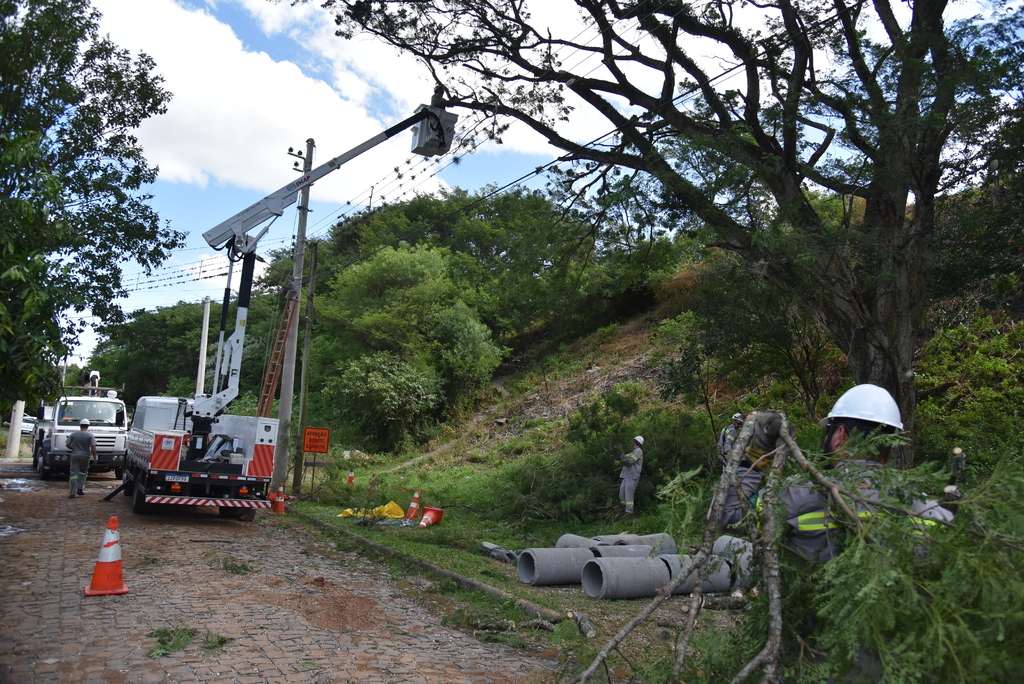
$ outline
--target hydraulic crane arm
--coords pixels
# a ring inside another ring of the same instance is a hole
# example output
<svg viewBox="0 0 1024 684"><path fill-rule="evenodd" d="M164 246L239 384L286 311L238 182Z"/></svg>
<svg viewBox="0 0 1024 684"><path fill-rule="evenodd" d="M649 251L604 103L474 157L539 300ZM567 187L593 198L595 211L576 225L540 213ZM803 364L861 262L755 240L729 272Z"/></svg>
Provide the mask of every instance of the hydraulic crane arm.
<svg viewBox="0 0 1024 684"><path fill-rule="evenodd" d="M218 367L221 376L227 376L226 386L218 391L220 383L216 382L212 396L195 396L193 422L198 417L208 423L224 411L238 393L239 372L256 257L256 245L269 229L269 223L254 236L249 236L248 231L271 219L282 215L284 209L294 203L301 190L358 156L403 131L424 122L415 132L412 152L427 156L447 152L451 145L457 116L446 111L441 103L442 87L437 88L431 106L420 105L413 115L341 155L330 160L202 234L210 246L219 249L228 248L229 259L243 262L239 289L235 328L218 352ZM223 304L222 335L226 326L228 299L227 293Z"/></svg>

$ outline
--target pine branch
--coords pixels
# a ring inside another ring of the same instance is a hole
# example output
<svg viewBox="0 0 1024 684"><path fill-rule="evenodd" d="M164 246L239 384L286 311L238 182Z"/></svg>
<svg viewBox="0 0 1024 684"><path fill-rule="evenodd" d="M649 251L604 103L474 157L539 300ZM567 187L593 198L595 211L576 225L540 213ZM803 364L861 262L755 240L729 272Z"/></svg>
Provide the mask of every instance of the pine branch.
<svg viewBox="0 0 1024 684"><path fill-rule="evenodd" d="M677 650L677 655L672 672L673 677L677 677L682 669L699 612L702 605L703 582L706 576L707 562L710 558L712 549L719 532L719 525L729 485L736 482L738 468L753 435L755 413L748 416L735 442L722 476L716 488L698 555L703 554L698 569L698 573L691 596L690 609L687 618L687 625L680 645ZM679 580L689 573L681 570L677 579Z"/></svg>
<svg viewBox="0 0 1024 684"><path fill-rule="evenodd" d="M787 447L777 448L772 462L760 517L762 533L756 540L756 547L763 559L762 576L767 593L769 614L768 627L768 638L764 647L732 680L732 684L739 684L760 668L764 667L763 682L773 682L778 681L783 629L781 578L779 556L776 546L776 508L779 504L778 495L779 485L787 458ZM779 434L788 436L788 421L784 413Z"/></svg>

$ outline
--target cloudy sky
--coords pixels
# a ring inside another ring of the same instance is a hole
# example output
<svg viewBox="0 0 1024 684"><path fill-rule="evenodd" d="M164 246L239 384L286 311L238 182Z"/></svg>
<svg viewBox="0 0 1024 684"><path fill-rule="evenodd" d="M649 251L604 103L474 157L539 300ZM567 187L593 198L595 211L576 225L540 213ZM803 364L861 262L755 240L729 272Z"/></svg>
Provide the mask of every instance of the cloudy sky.
<svg viewBox="0 0 1024 684"><path fill-rule="evenodd" d="M334 36L333 19L315 3L298 6L264 0L93 0L102 15L100 29L122 47L151 55L172 97L167 114L146 122L138 133L148 159L160 168L160 179L151 189L154 207L172 227L188 233L188 245L150 277L130 265L125 270L134 293L122 306L128 311L198 301L209 295L218 303L227 278L207 276L224 270L217 253L206 245L201 233L297 178L287 149L304 150L307 137L315 140L314 166L340 155L412 114L419 104L428 102L434 86L421 65L370 39L343 40ZM315 184L312 190L307 236L323 236L336 218L384 200L397 200L447 187L477 188L514 181L555 156L543 141L524 133L506 137L504 146L485 148L453 165L450 158L424 158L410 153L411 132L381 144ZM276 221L261 244L261 253L291 245L298 217L293 205ZM71 362L82 363L97 341L87 334ZM402 181L396 180L395 167L405 172Z"/></svg>

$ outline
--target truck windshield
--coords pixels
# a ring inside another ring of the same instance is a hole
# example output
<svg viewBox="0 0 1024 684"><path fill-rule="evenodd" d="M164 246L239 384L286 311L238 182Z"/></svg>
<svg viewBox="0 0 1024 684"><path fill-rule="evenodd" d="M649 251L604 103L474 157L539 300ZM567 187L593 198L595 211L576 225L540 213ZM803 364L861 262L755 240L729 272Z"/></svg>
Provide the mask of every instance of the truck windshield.
<svg viewBox="0 0 1024 684"><path fill-rule="evenodd" d="M121 404L116 402L90 401L83 401L70 399L60 404L58 412L58 420L60 424L78 424L83 419L88 419L92 425L116 424L118 411L121 410Z"/></svg>

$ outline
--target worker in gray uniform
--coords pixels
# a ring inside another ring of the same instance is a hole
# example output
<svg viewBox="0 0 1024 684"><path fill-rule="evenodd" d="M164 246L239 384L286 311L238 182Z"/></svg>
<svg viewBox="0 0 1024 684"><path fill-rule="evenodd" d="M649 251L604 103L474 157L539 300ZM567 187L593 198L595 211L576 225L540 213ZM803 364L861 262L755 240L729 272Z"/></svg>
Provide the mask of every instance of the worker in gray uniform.
<svg viewBox="0 0 1024 684"><path fill-rule="evenodd" d="M782 424L782 414L776 411L758 411L751 415L752 426L751 439L738 464L735 484L727 490L722 515L719 521L720 530L737 531L744 512L744 501L754 501L763 481L763 473L771 466L776 443L780 433ZM728 458L733 447L731 442L723 458ZM789 425L789 432L791 436L795 435L795 428Z"/></svg>
<svg viewBox="0 0 1024 684"><path fill-rule="evenodd" d="M619 463L622 467L619 476L621 480L619 492L620 502L626 515L631 515L634 511L634 503L635 492L639 482L643 464L643 452L641 448L645 439L641 436L636 436L632 444L633 448L630 453L621 454Z"/></svg>
<svg viewBox="0 0 1024 684"><path fill-rule="evenodd" d="M729 455L736 440L743 423L744 417L742 413L736 413L732 416L730 424L726 425L720 432L717 444L717 452L719 460L723 465L727 462Z"/></svg>
<svg viewBox="0 0 1024 684"><path fill-rule="evenodd" d="M882 448L874 460L855 459L848 451L850 440L856 435L863 437L876 434L894 433L903 427L898 406L887 390L872 384L861 384L841 395L823 423L826 428L823 451L832 458L832 469L838 478L857 481L858 495L869 500L879 500L879 495L872 480L888 459L887 449ZM808 560L823 563L831 559L838 551L848 527L830 513L825 493L808 482L806 475L800 474L786 479L778 494L779 502L786 512L786 546ZM910 509L915 517L926 522L951 522L953 515L936 501L910 497ZM738 521L738 502L730 509L727 496L727 509L720 522L723 529ZM766 456L760 447L747 452L747 458L753 461L750 469L757 470L759 465L758 452ZM873 513L862 504L854 506L858 514L869 515ZM743 495L748 495L748 486L742 488ZM763 491L758 493L757 502L762 498Z"/></svg>
<svg viewBox="0 0 1024 684"><path fill-rule="evenodd" d="M75 498L76 494L84 497L84 490L89 468L90 460L96 458L97 452L95 435L90 431L90 420L82 419L80 423L80 430L69 435L66 441L66 445L70 450L69 498Z"/></svg>
<svg viewBox="0 0 1024 684"><path fill-rule="evenodd" d="M832 458L832 469L837 478L857 482L858 495L868 500L877 501L881 498L873 482L888 459L888 448L883 446L873 460L852 458L847 449L853 437L895 433L903 428L899 407L887 390L872 384L863 384L854 387L842 395L822 423L826 428L823 451ZM846 525L837 523L826 506L825 495L819 488L794 484L780 489L780 503L786 507L788 531L791 547L810 560L825 562L834 556L846 532ZM915 518L925 522L950 522L954 515L934 500L924 500L910 496L910 508ZM858 515L872 515L863 503L855 507Z"/></svg>

